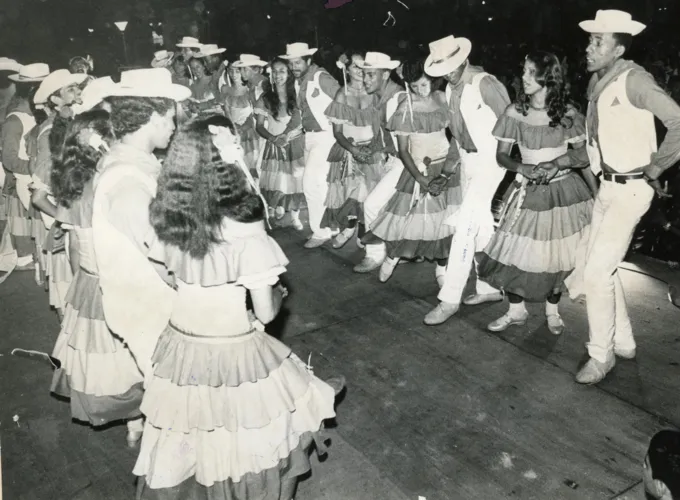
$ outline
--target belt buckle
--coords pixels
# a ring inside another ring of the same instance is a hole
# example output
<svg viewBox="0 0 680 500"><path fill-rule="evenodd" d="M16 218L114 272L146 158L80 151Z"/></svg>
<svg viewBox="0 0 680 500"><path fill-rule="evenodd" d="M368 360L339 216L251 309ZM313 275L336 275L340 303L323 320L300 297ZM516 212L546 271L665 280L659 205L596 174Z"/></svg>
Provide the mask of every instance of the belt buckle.
<svg viewBox="0 0 680 500"><path fill-rule="evenodd" d="M611 174L613 175L613 179L615 183L624 184L628 183L627 182L627 180L625 176L620 176L617 174Z"/></svg>

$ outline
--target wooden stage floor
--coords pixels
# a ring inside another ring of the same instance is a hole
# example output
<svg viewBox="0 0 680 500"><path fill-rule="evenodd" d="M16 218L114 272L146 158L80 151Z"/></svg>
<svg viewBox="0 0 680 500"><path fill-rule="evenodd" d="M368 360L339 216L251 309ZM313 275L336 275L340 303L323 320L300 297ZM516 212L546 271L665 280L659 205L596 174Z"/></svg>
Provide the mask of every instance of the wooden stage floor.
<svg viewBox="0 0 680 500"><path fill-rule="evenodd" d="M680 425L680 312L665 299L665 286L644 276L622 271L638 345L637 361L619 361L613 373L596 388L576 385L572 377L585 358L587 328L584 306L563 299L561 310L568 329L560 338L549 334L540 304L528 306L533 315L525 327L514 327L500 335L486 332L485 325L504 312L504 303L463 308L456 317L440 327L426 327L422 317L436 302L437 287L432 263L400 265L387 285L378 283L376 274L356 275L351 266L362 257L353 240L343 249L303 250L303 235L285 227L273 233L291 261L286 278L291 290L286 309L271 329L307 361L309 354L316 373L323 378L342 372L347 378L348 389L338 404L337 424L329 431L332 441L327 459L315 465L312 476L300 484L297 500L426 500L574 499L641 498L641 465L649 438L659 429ZM124 425L98 431L70 422L68 405L48 395L51 368L39 361L9 355L15 347L51 352L58 330L57 317L47 309L47 295L33 284L31 272L15 273L0 288L0 404L4 498L8 500L125 500L133 499L135 450L126 449ZM665 270L664 278L678 280L678 273Z"/></svg>

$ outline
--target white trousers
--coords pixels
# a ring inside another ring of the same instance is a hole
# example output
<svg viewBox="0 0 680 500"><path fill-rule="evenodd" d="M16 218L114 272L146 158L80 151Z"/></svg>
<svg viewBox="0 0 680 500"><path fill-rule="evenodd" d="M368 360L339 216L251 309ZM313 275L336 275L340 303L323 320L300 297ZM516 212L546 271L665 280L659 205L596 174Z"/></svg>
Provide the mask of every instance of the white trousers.
<svg viewBox="0 0 680 500"><path fill-rule="evenodd" d="M462 169L463 195L462 203L458 211L448 223L455 227L455 232L453 237L443 285L438 296L439 300L451 304L460 304L463 292L468 280L472 266L475 262L475 253L483 250L489 242L494 232L494 221L492 211L493 198L505 174L505 170L498 166L495 157L474 153L466 155L463 151L461 167ZM477 280L477 294L497 293L497 290L481 280Z"/></svg>
<svg viewBox="0 0 680 500"><path fill-rule="evenodd" d="M336 141L331 131L323 132L306 132L305 137L305 145L304 154L305 166L303 178L303 190L308 207L310 227L315 238L326 239L330 238L333 234L330 228L321 228L320 224L325 210L325 203L328 191L328 185L327 178L330 166L327 160L330 150Z"/></svg>
<svg viewBox="0 0 680 500"><path fill-rule="evenodd" d="M396 157L390 156L387 161L386 166L387 172L380 181L368 195L364 202L364 215L366 227L369 231L371 226L375 221L382 210L396 192L396 186L402 174L404 167L402 161ZM386 252L384 243L366 245L366 255L377 260L385 259Z"/></svg>
<svg viewBox="0 0 680 500"><path fill-rule="evenodd" d="M624 293L617 270L628 250L636 227L642 216L648 211L654 196L654 190L641 178L624 184L607 181L602 182L594 204L583 277L583 287L586 297L590 341L587 346L590 357L601 362L606 362L613 354L614 344L624 349L631 349L636 347L628 314Z"/></svg>

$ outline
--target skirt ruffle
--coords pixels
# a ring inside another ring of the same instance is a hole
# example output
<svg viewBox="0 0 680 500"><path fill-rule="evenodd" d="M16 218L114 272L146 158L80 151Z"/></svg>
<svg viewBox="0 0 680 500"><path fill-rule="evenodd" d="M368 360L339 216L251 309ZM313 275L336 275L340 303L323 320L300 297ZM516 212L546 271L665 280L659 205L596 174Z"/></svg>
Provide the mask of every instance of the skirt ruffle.
<svg viewBox="0 0 680 500"><path fill-rule="evenodd" d="M147 418L139 457L133 473L144 478L152 489L176 487L193 476L198 483L207 487L226 481L239 482L250 474L266 476L268 470L279 470L279 463L310 444L307 436L320 431L324 420L335 417L334 406L335 394L333 388L311 374L301 360L279 341L259 331L236 337L199 338L186 335L169 326L159 341L153 358L156 365L153 379L148 385L142 409Z"/></svg>
<svg viewBox="0 0 680 500"><path fill-rule="evenodd" d="M265 142L262 165L260 175L260 189L270 207L283 207L286 211L298 210L303 206L305 201L302 182L304 167L304 137L301 136L292 140L287 146L280 148L270 142Z"/></svg>
<svg viewBox="0 0 680 500"><path fill-rule="evenodd" d="M497 231L478 260L478 276L494 287L522 296L526 301L543 301L550 293L563 291L563 282L571 273L576 265L578 251L589 232L589 227L594 203L592 193L579 175L573 174L544 186L528 186L523 202L519 207L521 197L510 197L511 201Z"/></svg>
<svg viewBox="0 0 680 500"><path fill-rule="evenodd" d="M73 417L81 420L89 421L94 425L101 425L113 420L138 415L141 402L143 377L131 353L120 339L112 334L105 324L98 278L81 270L76 275L66 297L66 305L62 325L52 355L61 362L61 368L55 372L52 385L52 392L71 399ZM95 414L88 414L88 408L95 409Z"/></svg>
<svg viewBox="0 0 680 500"><path fill-rule="evenodd" d="M66 297L70 289L70 286L73 280L73 276L69 260L65 251L61 251L56 253L47 252L46 259L46 272L48 276L49 301L52 307L63 310L66 304Z"/></svg>
<svg viewBox="0 0 680 500"><path fill-rule="evenodd" d="M32 220L30 219L28 211L22 205L18 197L14 194L5 196L7 216L7 224L11 235L21 237L33 238L32 227Z"/></svg>

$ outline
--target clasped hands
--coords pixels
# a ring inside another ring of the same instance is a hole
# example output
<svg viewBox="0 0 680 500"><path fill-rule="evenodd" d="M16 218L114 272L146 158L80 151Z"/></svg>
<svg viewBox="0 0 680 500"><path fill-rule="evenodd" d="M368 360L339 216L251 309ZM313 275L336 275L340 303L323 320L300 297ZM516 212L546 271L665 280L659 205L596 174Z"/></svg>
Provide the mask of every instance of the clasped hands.
<svg viewBox="0 0 680 500"><path fill-rule="evenodd" d="M529 180L533 184L543 185L547 184L556 176L559 171L559 167L554 162L551 161L547 162L542 162L536 165L521 164L518 168L518 172Z"/></svg>

